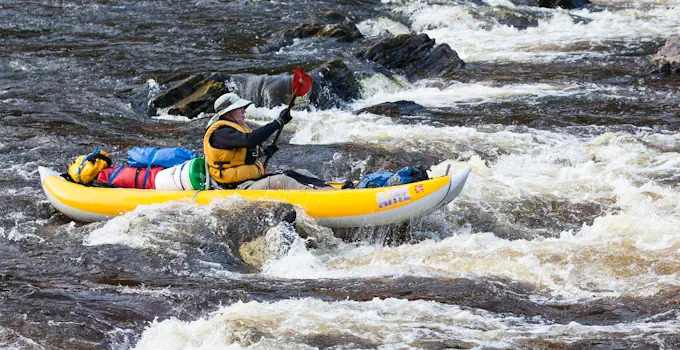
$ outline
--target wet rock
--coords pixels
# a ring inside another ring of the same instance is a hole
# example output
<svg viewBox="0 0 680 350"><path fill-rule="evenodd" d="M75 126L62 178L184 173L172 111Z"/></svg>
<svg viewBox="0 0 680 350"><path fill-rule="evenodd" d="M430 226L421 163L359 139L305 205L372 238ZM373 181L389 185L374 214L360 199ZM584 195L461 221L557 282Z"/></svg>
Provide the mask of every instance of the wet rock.
<svg viewBox="0 0 680 350"><path fill-rule="evenodd" d="M509 9L501 7L490 7L488 8L484 8L480 10L480 15L491 20L491 21L502 25L514 27L521 30L538 26L539 17L533 12L525 11L521 11L517 9Z"/></svg>
<svg viewBox="0 0 680 350"><path fill-rule="evenodd" d="M219 241L227 244L230 248L231 252L240 252L240 248L243 244L257 239L264 236L269 232L270 228L283 222L291 224L295 221L296 215L295 208L291 205L286 203L268 202L247 202L242 205L225 207L224 209L215 209L214 215L223 218L230 218L223 224L214 226L215 234ZM243 255L238 257L243 259Z"/></svg>
<svg viewBox="0 0 680 350"><path fill-rule="evenodd" d="M401 100L396 102L387 102L361 109L355 112L355 114L370 113L392 117L411 116L430 116L431 112L424 107L414 102Z"/></svg>
<svg viewBox="0 0 680 350"><path fill-rule="evenodd" d="M419 349L458 349L471 349L479 347L476 343L463 341L464 340L454 340L456 339L442 340L420 339L409 344L409 345Z"/></svg>
<svg viewBox="0 0 680 350"><path fill-rule="evenodd" d="M583 7L591 3L589 0L540 0L538 6L546 8L555 8L574 9Z"/></svg>
<svg viewBox="0 0 680 350"><path fill-rule="evenodd" d="M334 235L346 242L358 242L379 245L396 246L411 242L413 238L410 222L406 222L395 224L370 227L350 228L333 228Z"/></svg>
<svg viewBox="0 0 680 350"><path fill-rule="evenodd" d="M353 23L337 23L333 24L300 24L292 28L285 31L283 35L284 38L289 39L315 37L327 37L339 39L341 41L345 41L349 42L362 37L362 35Z"/></svg>
<svg viewBox="0 0 680 350"><path fill-rule="evenodd" d="M352 70L347 66L343 60L338 58L329 61L325 63L318 68L313 70L311 74L314 79L314 85L309 97L315 103L316 107L324 109L338 106L344 102L359 98L361 94L359 83L356 79Z"/></svg>
<svg viewBox="0 0 680 350"><path fill-rule="evenodd" d="M357 54L357 57L375 62L389 69L393 69L410 77L426 78L431 77L445 77L450 76L457 70L464 67L465 63L460 59L455 51L450 48L448 44L443 44L435 47L435 40L424 34L404 34L381 40Z"/></svg>
<svg viewBox="0 0 680 350"><path fill-rule="evenodd" d="M288 74L268 75L240 74L230 76L229 81L235 85L235 92L241 97L253 101L254 106L263 107L271 107L288 104L292 95L292 75Z"/></svg>
<svg viewBox="0 0 680 350"><path fill-rule="evenodd" d="M307 335L301 334L296 337L297 342L302 343L317 349L332 349L334 348L339 349L343 348L352 349L375 349L380 348L382 344L378 343L369 339L365 339L351 334L340 334L336 335L332 334L317 334Z"/></svg>
<svg viewBox="0 0 680 350"><path fill-rule="evenodd" d="M267 44L259 46L253 49L257 53L262 53L276 51L283 47L291 45L294 39L302 39L316 37L323 37L336 39L341 42L350 42L363 37L363 36L354 23L346 16L334 11L327 11L319 14L317 19L312 23L302 23L289 28L274 36Z"/></svg>
<svg viewBox="0 0 680 350"><path fill-rule="evenodd" d="M309 216L304 210L299 209L297 212L297 217L295 223L295 230L300 237L307 240L307 246L317 249L324 249L329 250L337 247L342 242L334 234L334 232L330 228L319 225L317 221Z"/></svg>
<svg viewBox="0 0 680 350"><path fill-rule="evenodd" d="M583 7L592 3L588 0L510 0L513 4L521 6L528 6L550 8L555 8L574 9Z"/></svg>
<svg viewBox="0 0 680 350"><path fill-rule="evenodd" d="M328 24L332 24L347 23L354 22L350 18L343 14L333 10L325 10L317 13L317 17L314 23L323 25Z"/></svg>
<svg viewBox="0 0 680 350"><path fill-rule="evenodd" d="M313 79L313 85L307 96L298 99L302 104L306 100L314 104L317 108L324 109L340 106L344 101L358 98L360 94L359 85L353 73L341 59L334 59L309 72ZM242 74L233 75L228 79L235 86L235 90L241 97L252 101L257 107L272 107L288 104L292 96L292 75L287 73L275 75L264 75Z"/></svg>
<svg viewBox="0 0 680 350"><path fill-rule="evenodd" d="M652 63L660 67L659 72L665 75L680 75L680 35L675 35L668 39L665 44L652 58Z"/></svg>
<svg viewBox="0 0 680 350"><path fill-rule="evenodd" d="M288 104L292 96L292 74L286 73L274 75L240 74L229 75L220 73L201 73L170 84L149 101L149 115L156 115L159 108L170 108L168 113L175 115L182 115L191 119L202 113L214 113L213 106L215 100L224 93L229 92L228 85L243 98L253 101L254 105L260 107L273 107ZM328 61L310 72L314 80L312 88L308 95L299 99L298 104L309 102L313 103L317 108L326 109L339 106L346 101L360 97L360 88L352 70L345 64L343 60L338 58Z"/></svg>
<svg viewBox="0 0 680 350"><path fill-rule="evenodd" d="M220 74L201 74L196 74L172 84L161 91L149 101L147 113L150 115L156 115L158 109L170 107L168 113L174 115L183 115L192 118L203 112L214 112L213 107L214 101L220 96L229 91L224 84L224 77Z"/></svg>
<svg viewBox="0 0 680 350"><path fill-rule="evenodd" d="M493 232L496 236L506 239L533 239L541 237L554 237L563 231L571 230L575 232L581 229L583 224L591 225L596 218L605 214L610 208L599 203L586 201L580 202L571 202L566 200L552 199L537 197L528 197L516 202L507 202L471 203L460 200L453 202L456 208L450 221L457 222L460 227L468 223L479 232Z"/></svg>
<svg viewBox="0 0 680 350"><path fill-rule="evenodd" d="M345 101L358 98L360 94L359 85L353 73L341 59L334 59L309 72L313 79L313 84L309 94L302 99L307 99L318 108L323 109L337 107ZM284 104L288 104L292 95L292 74L285 73L277 75L259 75L243 74L231 76L230 81L235 84L237 93L242 97L253 101L256 106L274 107Z"/></svg>
<svg viewBox="0 0 680 350"><path fill-rule="evenodd" d="M264 237L259 237L251 241L246 242L241 245L239 249L239 255L241 256L245 263L257 269L258 271L261 270L265 263L265 247L266 243Z"/></svg>
<svg viewBox="0 0 680 350"><path fill-rule="evenodd" d="M290 249L295 240L298 236L291 224L287 222L284 222L269 229L265 235L244 243L240 245L239 253L244 262L257 270L261 270L269 262L277 260L283 257Z"/></svg>
<svg viewBox="0 0 680 350"><path fill-rule="evenodd" d="M539 4L540 0L510 0L510 2L516 5L521 6L531 6L535 7L539 6Z"/></svg>
<svg viewBox="0 0 680 350"><path fill-rule="evenodd" d="M105 222L86 225L60 235L76 237L80 236L87 240L113 235L134 238L132 243L127 239L118 244L95 246L96 254L92 256L90 251L79 254L92 263L92 269L87 270L85 278L95 280L99 283L129 285L139 281L135 274L142 273L152 274L156 270L168 271L176 275L199 273L204 270L206 264L218 268L247 272L258 266L251 266L248 259L240 254L243 245L264 236L273 228L283 224L291 225L296 220L296 212L293 206L285 203L235 200L210 204L207 208L193 205L178 204L156 209L142 210ZM114 271L106 266L116 266ZM179 216L183 220L175 220Z"/></svg>
<svg viewBox="0 0 680 350"><path fill-rule="evenodd" d="M45 349L37 343L28 338L24 337L19 333L9 329L0 328L0 345L7 349L39 350Z"/></svg>

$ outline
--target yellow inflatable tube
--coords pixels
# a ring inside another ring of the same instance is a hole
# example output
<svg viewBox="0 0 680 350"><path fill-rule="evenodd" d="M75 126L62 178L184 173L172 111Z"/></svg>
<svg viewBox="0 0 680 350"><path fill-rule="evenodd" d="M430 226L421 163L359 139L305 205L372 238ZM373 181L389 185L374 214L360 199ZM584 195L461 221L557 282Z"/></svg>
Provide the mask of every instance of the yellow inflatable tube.
<svg viewBox="0 0 680 350"><path fill-rule="evenodd" d="M341 190L218 190L196 191L165 191L134 189L104 188L89 187L69 182L60 177L59 173L41 166L39 170L43 189L50 203L63 214L75 220L88 222L105 220L134 210L137 206L176 201L187 201L202 205L218 199L236 195L248 200L281 201L301 207L322 225L330 227L356 227L382 225L396 223L431 213L452 201L462 190L471 169L468 168L456 174L404 185L380 188Z"/></svg>

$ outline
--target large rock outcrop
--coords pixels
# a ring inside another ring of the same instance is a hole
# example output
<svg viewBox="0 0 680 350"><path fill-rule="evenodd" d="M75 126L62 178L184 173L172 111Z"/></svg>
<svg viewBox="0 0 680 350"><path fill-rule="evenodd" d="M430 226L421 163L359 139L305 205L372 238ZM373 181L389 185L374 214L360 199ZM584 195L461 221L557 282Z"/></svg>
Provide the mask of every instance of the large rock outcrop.
<svg viewBox="0 0 680 350"><path fill-rule="evenodd" d="M168 108L168 113L174 115L181 115L191 118L195 117L202 112L214 112L213 107L214 101L220 96L229 91L224 83L224 77L220 74L205 74L199 73L186 78L177 82L171 84L149 100L147 114L156 116L158 109Z"/></svg>
<svg viewBox="0 0 680 350"><path fill-rule="evenodd" d="M334 59L323 64L310 72L313 79L313 86L307 97L317 108L324 109L335 107L346 101L358 98L360 94L359 85L353 73L341 59ZM237 93L242 97L253 101L256 106L272 107L288 103L292 96L292 75L287 73L275 75L262 75L242 74L230 76L230 81L235 84Z"/></svg>
<svg viewBox="0 0 680 350"><path fill-rule="evenodd" d="M464 67L465 63L459 58L457 53L446 44L435 46L435 40L430 38L427 34L404 34L380 40L356 56L378 63L388 69L392 69L411 77L417 78L438 77L446 77L451 75L457 70Z"/></svg>
<svg viewBox="0 0 680 350"><path fill-rule="evenodd" d="M236 92L240 97L253 101L254 105L260 107L264 106L269 107L287 104L292 96L292 75L283 73L276 75L237 74L232 75L228 78L229 82L233 84Z"/></svg>
<svg viewBox="0 0 680 350"><path fill-rule="evenodd" d="M305 99L321 110L341 106L346 102L360 97L361 93L357 76L364 74L370 75L377 70L388 76L395 72L413 78L448 77L465 64L446 43L435 47L435 40L431 39L425 34L404 34L381 40L360 53L358 57L377 63L368 65L351 60L346 61L341 58L331 59L310 72L314 81L311 91ZM273 107L288 103L292 96L292 75L288 73L272 75L208 73L200 73L170 84L151 99L147 113L154 116L159 108L168 108L168 113L193 118L203 112L213 113L213 104L216 99L231 88L242 97L253 101L256 107ZM351 69L346 62L354 65Z"/></svg>
<svg viewBox="0 0 680 350"><path fill-rule="evenodd" d="M341 41L352 41L362 37L362 35L353 23L318 24L307 24L303 23L289 29L284 32L283 37L288 39L315 37L327 37L339 39Z"/></svg>
<svg viewBox="0 0 680 350"><path fill-rule="evenodd" d="M675 35L668 39L665 44L652 58L652 63L653 63L660 67L660 72L669 75L680 75L680 35Z"/></svg>
<svg viewBox="0 0 680 350"><path fill-rule="evenodd" d="M334 107L339 105L346 101L359 98L361 94L360 87L353 71L347 66L343 60L338 58L329 61L325 63L311 73L315 83L313 89L310 94L310 99L315 102L316 106L323 109Z"/></svg>
<svg viewBox="0 0 680 350"><path fill-rule="evenodd" d="M160 108L168 108L169 114L186 116L191 119L203 112L208 113L214 113L213 106L215 100L224 93L229 92L228 85L243 98L253 101L254 105L260 107L271 107L288 104L292 96L292 75L288 73L273 75L204 73L191 76L180 81L171 83L149 101L147 114L155 116ZM314 81L312 88L306 99L320 109L325 109L339 106L345 101L351 100L360 97L360 88L352 70L346 65L342 59L333 59L323 64L310 72Z"/></svg>

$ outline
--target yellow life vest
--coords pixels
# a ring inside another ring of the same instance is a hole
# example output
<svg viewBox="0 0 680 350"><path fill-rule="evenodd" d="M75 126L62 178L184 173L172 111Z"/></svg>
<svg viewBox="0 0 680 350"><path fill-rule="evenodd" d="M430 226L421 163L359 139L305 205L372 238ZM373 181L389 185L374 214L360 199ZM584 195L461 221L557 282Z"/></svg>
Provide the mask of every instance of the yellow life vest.
<svg viewBox="0 0 680 350"><path fill-rule="evenodd" d="M204 149L205 159L209 167L209 172L213 179L220 183L224 184L239 183L248 180L257 179L261 177L265 174L264 165L257 160L254 165L245 163L248 152L248 148L226 149L220 149L214 148L210 145L209 140L214 131L221 127L226 126L231 127L243 133L249 133L253 131L245 126L232 122L223 120L219 120L209 127L204 136Z"/></svg>
<svg viewBox="0 0 680 350"><path fill-rule="evenodd" d="M70 177L74 182L87 185L97 178L100 171L111 166L111 160L108 156L108 153L100 150L99 148L95 148L94 153L79 156L75 161L69 164L68 169L68 173Z"/></svg>

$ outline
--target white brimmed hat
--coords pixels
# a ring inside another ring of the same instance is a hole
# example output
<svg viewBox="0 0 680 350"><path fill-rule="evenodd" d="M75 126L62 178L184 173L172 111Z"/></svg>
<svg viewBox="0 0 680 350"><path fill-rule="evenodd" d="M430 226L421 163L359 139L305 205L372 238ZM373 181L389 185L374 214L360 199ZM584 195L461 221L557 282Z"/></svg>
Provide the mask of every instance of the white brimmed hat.
<svg viewBox="0 0 680 350"><path fill-rule="evenodd" d="M252 104L252 101L241 99L237 94L233 93L226 93L219 97L214 103L214 109L216 113L208 122L207 127L209 127L213 124L218 121L221 116L231 111L235 110L239 108L245 108Z"/></svg>

